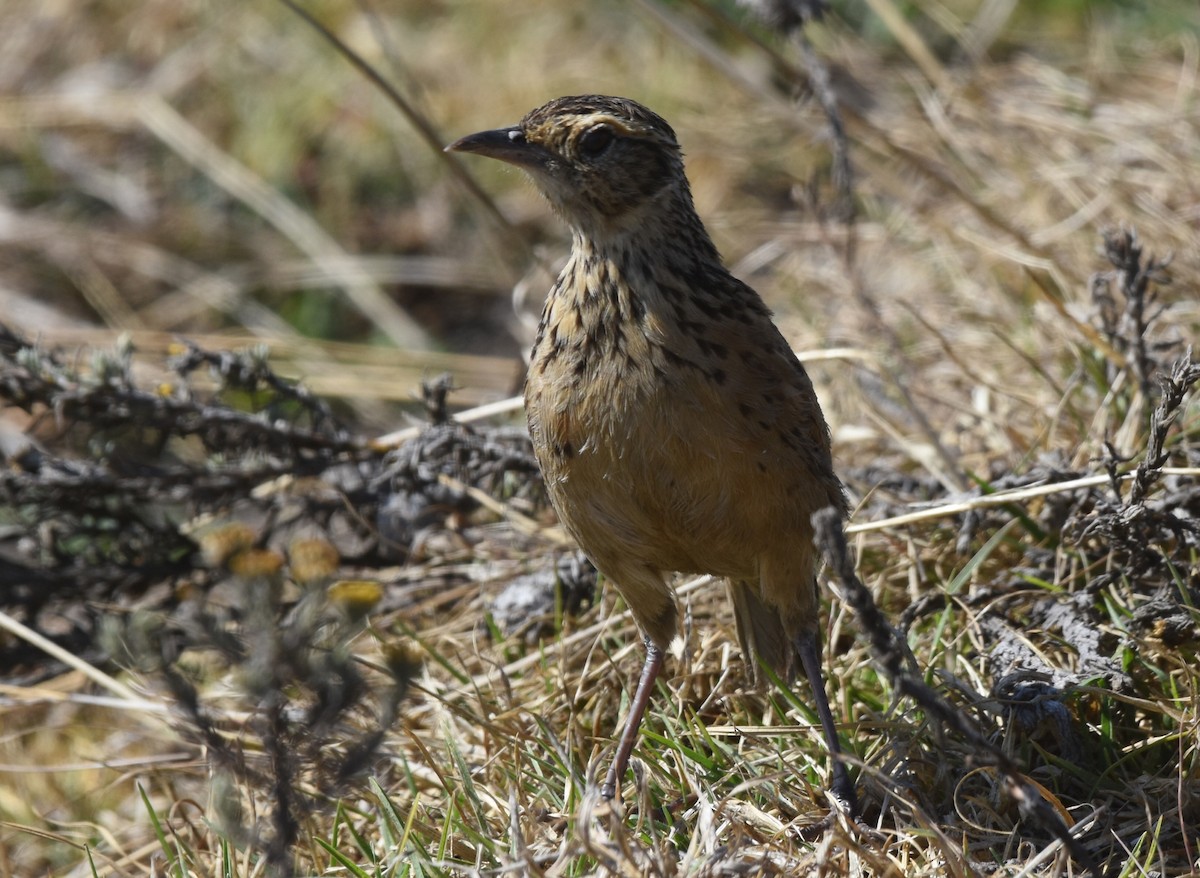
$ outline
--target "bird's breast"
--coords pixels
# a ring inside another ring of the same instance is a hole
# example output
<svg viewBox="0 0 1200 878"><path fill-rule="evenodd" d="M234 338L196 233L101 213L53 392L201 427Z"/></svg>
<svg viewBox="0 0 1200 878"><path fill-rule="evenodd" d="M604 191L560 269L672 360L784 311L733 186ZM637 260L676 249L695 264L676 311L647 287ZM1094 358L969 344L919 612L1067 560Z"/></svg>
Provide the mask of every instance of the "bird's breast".
<svg viewBox="0 0 1200 878"><path fill-rule="evenodd" d="M728 440L733 431L723 423L708 383L694 384L677 370L655 368L655 356L635 363L611 353L596 351L586 360L564 356L533 363L526 389L527 416L534 446L552 501L565 528L603 570L608 558L630 559L657 570L699 572L746 577L754 574L754 546L761 535L760 523L768 517L773 498L745 480L757 481L763 476L755 459L762 451L735 447Z"/></svg>
<svg viewBox="0 0 1200 878"><path fill-rule="evenodd" d="M761 306L746 306L744 288L722 274L702 292L680 279L668 286L637 270L637 260L604 269L577 257L569 264L544 309L526 386L526 406L531 435L552 501L565 527L603 570L605 557L629 559L663 571L703 572L744 578L753 576L759 558L770 545L806 543L810 540L810 513L842 499L829 459L828 433L807 376Z"/></svg>

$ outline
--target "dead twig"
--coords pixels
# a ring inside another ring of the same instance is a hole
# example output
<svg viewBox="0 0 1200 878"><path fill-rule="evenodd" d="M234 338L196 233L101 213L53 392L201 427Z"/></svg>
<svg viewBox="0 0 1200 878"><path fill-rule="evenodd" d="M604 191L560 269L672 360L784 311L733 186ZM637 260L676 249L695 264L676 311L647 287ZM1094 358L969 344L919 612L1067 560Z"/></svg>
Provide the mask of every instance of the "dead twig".
<svg viewBox="0 0 1200 878"><path fill-rule="evenodd" d="M908 651L876 605L870 592L857 577L838 513L832 509L825 509L813 516L817 544L842 586L843 596L854 612L867 637L874 662L886 675L900 696L912 698L925 711L945 727L954 731L975 748L974 763L995 768L1003 777L1006 790L1016 803L1022 815L1047 829L1068 849L1076 861L1098 878L1103 874L1091 854L1072 833L1054 809L1027 779L1014 761L990 741L966 713L954 707L932 688L904 670Z"/></svg>

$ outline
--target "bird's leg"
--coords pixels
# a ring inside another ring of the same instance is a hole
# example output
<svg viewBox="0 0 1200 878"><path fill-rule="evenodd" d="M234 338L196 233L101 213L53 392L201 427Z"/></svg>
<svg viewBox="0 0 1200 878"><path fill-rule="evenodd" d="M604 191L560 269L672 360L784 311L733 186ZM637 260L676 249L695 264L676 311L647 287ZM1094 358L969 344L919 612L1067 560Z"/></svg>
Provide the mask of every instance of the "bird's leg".
<svg viewBox="0 0 1200 878"><path fill-rule="evenodd" d="M605 799L612 799L615 795L618 784L625 771L636 740L639 728L650 699L655 681L664 663L665 654L663 649L647 637L646 642L647 653L638 684L615 755L600 792Z"/></svg>
<svg viewBox="0 0 1200 878"><path fill-rule="evenodd" d="M850 817L857 819L859 815L856 793L844 763L840 757L841 749L836 727L826 692L819 652L819 636L816 630L803 632L796 641L796 647L812 690L816 709L819 716L832 761L831 791Z"/></svg>

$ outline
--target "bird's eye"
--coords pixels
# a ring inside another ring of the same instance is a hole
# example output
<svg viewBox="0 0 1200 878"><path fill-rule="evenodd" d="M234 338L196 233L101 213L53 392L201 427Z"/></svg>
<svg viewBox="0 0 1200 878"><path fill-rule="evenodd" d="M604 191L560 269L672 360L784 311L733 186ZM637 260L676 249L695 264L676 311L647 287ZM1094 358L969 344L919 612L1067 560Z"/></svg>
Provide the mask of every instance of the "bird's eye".
<svg viewBox="0 0 1200 878"><path fill-rule="evenodd" d="M585 132L579 139L578 148L580 155L586 158L595 158L602 154L610 145L613 141L615 136L612 130L609 126L601 124L594 127Z"/></svg>

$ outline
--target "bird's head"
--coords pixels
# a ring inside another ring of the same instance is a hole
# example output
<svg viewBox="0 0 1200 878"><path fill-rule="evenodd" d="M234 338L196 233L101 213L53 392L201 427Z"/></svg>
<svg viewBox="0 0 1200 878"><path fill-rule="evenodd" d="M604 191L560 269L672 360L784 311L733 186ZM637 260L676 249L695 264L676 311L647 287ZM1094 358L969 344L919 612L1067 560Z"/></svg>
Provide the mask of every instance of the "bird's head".
<svg viewBox="0 0 1200 878"><path fill-rule="evenodd" d="M573 228L591 238L615 237L642 224L648 212L663 204L665 195L681 195L690 206L680 147L669 124L654 112L627 98L588 95L558 98L528 113L516 126L470 134L447 147L448 151L475 153L508 162L526 171L560 214Z"/></svg>

